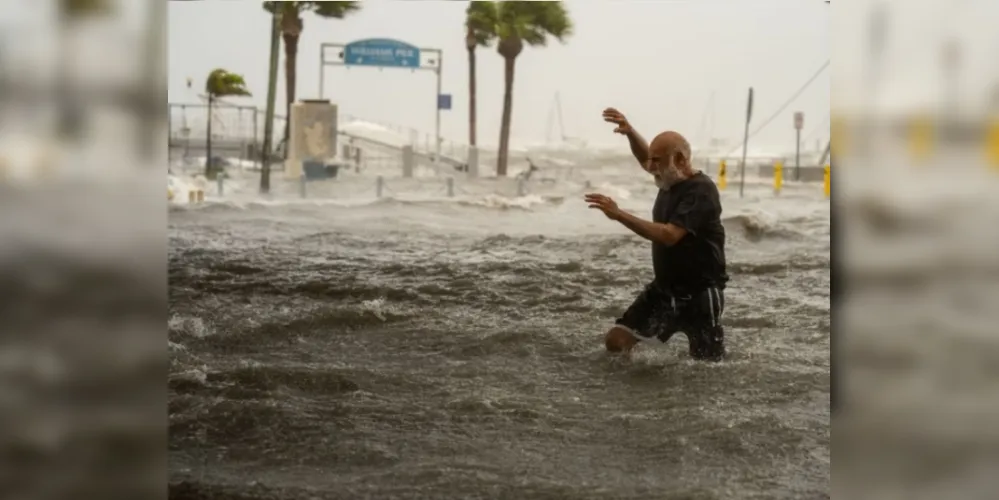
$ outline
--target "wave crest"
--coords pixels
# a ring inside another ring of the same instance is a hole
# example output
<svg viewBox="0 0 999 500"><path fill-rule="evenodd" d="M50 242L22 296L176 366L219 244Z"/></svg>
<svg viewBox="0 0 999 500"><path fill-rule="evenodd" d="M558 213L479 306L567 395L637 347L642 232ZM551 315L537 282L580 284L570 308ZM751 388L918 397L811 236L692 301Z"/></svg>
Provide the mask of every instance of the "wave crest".
<svg viewBox="0 0 999 500"><path fill-rule="evenodd" d="M736 234L754 242L766 239L783 239L792 240L801 238L803 234L788 227L771 218L761 214L744 214L723 218L722 222L728 234Z"/></svg>

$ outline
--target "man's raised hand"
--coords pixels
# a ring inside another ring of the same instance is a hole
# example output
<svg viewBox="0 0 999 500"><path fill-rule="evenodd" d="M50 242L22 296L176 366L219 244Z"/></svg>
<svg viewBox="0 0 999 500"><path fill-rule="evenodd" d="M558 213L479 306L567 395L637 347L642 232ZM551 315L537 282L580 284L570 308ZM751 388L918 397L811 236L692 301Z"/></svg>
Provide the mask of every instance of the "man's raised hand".
<svg viewBox="0 0 999 500"><path fill-rule="evenodd" d="M614 130L614 132L624 135L628 135L632 130L631 126L625 116L621 112L614 108L606 108L602 114L604 121L618 125Z"/></svg>
<svg viewBox="0 0 999 500"><path fill-rule="evenodd" d="M615 220L621 212L616 202L611 198L597 193L585 194L583 199L588 203L588 207L601 210L609 219Z"/></svg>

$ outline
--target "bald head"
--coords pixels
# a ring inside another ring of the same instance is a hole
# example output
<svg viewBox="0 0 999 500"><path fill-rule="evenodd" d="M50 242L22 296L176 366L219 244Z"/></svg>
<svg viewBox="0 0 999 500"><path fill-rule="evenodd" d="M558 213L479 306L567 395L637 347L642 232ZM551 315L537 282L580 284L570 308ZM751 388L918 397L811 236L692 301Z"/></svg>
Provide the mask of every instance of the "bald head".
<svg viewBox="0 0 999 500"><path fill-rule="evenodd" d="M691 152L690 146L686 139L679 133L672 131L668 131L658 134L652 141L649 148L650 156L650 160L663 164L669 164L670 160L679 168L682 170L690 167Z"/></svg>
<svg viewBox="0 0 999 500"><path fill-rule="evenodd" d="M667 188L676 183L693 175L691 163L691 152L689 144L685 138L677 132L669 131L660 134L655 137L649 147L649 156L647 170L654 175L657 184L662 188Z"/></svg>

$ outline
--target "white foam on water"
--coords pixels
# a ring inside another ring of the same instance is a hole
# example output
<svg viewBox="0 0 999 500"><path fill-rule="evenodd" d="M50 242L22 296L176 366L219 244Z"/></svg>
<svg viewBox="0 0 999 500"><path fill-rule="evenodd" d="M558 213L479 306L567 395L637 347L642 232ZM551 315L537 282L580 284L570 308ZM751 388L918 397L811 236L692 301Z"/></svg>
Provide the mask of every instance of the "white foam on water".
<svg viewBox="0 0 999 500"><path fill-rule="evenodd" d="M511 198L490 194L480 198L467 200L468 203L475 205L491 208L514 208L529 209L535 206L548 204L546 200L540 196L536 195L529 195Z"/></svg>
<svg viewBox="0 0 999 500"><path fill-rule="evenodd" d="M200 317L192 317L180 315L173 315L168 320L168 332L180 335L197 338L203 338L211 336L215 333Z"/></svg>

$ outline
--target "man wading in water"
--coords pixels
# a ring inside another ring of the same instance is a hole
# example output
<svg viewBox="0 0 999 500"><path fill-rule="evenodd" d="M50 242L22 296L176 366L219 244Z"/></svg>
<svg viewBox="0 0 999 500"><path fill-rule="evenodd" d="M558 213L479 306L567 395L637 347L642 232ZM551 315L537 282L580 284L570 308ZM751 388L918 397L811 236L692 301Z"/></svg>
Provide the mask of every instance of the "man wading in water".
<svg viewBox="0 0 999 500"><path fill-rule="evenodd" d="M680 134L671 131L660 133L649 146L618 110L609 107L603 113L604 120L617 125L615 131L629 138L632 153L646 171L653 175L660 189L653 208L653 221L647 221L621 210L611 198L598 194L587 194L584 198L591 208L599 209L609 218L619 222L637 234L652 242L654 280L648 284L605 336L606 349L611 352L629 353L639 340L657 339L663 343L680 330L688 337L690 355L696 359L718 361L725 356L723 328L720 323L725 304L723 291L728 278L725 269L725 233L720 218L722 210L718 188L708 176L692 169L690 145Z"/></svg>

